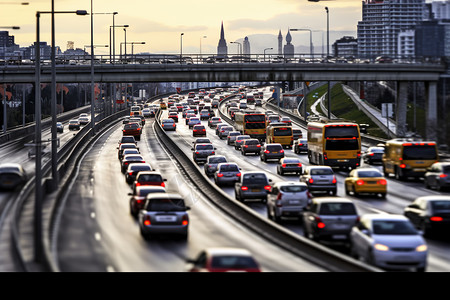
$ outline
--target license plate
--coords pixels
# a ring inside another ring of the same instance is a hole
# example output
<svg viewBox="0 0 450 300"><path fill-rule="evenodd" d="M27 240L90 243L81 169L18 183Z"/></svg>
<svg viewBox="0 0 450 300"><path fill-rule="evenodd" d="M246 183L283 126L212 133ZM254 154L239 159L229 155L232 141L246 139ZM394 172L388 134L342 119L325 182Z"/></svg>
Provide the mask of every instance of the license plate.
<svg viewBox="0 0 450 300"><path fill-rule="evenodd" d="M176 221L176 216L156 216L156 221L161 222L172 222Z"/></svg>
<svg viewBox="0 0 450 300"><path fill-rule="evenodd" d="M258 189L252 189L252 192L260 192L262 190Z"/></svg>
<svg viewBox="0 0 450 300"><path fill-rule="evenodd" d="M279 153L277 152L271 152L274 153Z"/></svg>
<svg viewBox="0 0 450 300"><path fill-rule="evenodd" d="M367 181L368 184L375 184L378 182L374 181Z"/></svg>
<svg viewBox="0 0 450 300"><path fill-rule="evenodd" d="M338 160L338 162L348 162L348 160Z"/></svg>
<svg viewBox="0 0 450 300"><path fill-rule="evenodd" d="M335 239L340 239L340 240L348 238L344 235L332 235L332 238Z"/></svg>
<svg viewBox="0 0 450 300"><path fill-rule="evenodd" d="M292 200L288 202L290 203L288 204L298 204L301 202L296 200Z"/></svg>
<svg viewBox="0 0 450 300"><path fill-rule="evenodd" d="M415 168L414 171L419 172L424 172L427 170L424 168Z"/></svg>
<svg viewBox="0 0 450 300"><path fill-rule="evenodd" d="M340 230L343 229L347 229L348 227L348 225L346 224L333 224L332 227L334 229Z"/></svg>

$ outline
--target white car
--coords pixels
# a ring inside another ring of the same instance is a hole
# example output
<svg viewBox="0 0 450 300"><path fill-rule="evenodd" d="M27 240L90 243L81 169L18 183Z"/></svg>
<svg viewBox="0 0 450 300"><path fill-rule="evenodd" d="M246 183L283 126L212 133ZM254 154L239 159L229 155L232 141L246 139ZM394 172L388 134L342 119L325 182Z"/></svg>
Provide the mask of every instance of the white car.
<svg viewBox="0 0 450 300"><path fill-rule="evenodd" d="M351 248L352 257L364 259L366 262L382 269L399 270L414 269L421 272L425 272L427 265L427 257L428 251L426 243L420 232L416 230L410 221L404 215L388 214L368 214L362 216L358 225L353 227L350 234Z"/></svg>

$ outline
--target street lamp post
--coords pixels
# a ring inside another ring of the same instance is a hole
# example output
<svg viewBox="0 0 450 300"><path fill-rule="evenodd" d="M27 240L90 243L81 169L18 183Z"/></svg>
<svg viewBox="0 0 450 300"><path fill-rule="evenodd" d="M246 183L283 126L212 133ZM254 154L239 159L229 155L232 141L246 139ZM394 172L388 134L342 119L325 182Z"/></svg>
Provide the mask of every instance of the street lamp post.
<svg viewBox="0 0 450 300"><path fill-rule="evenodd" d="M328 118L330 121L331 117L331 90L330 86L331 82L329 80L327 86L327 90L328 88L327 95L327 102ZM325 7L326 12L327 16L327 56L326 60L328 61L329 57L329 11L328 7Z"/></svg>
<svg viewBox="0 0 450 300"><path fill-rule="evenodd" d="M184 33L181 33L180 36L180 64L182 64L183 47L183 39Z"/></svg>
<svg viewBox="0 0 450 300"><path fill-rule="evenodd" d="M202 55L202 40L203 38L207 38L207 36L202 36L200 39L200 59Z"/></svg>
<svg viewBox="0 0 450 300"><path fill-rule="evenodd" d="M266 50L273 50L273 48L267 48L265 49L264 50L264 63L266 60Z"/></svg>
<svg viewBox="0 0 450 300"><path fill-rule="evenodd" d="M238 42L234 41L236 42L231 42L229 43L238 44L238 54L241 55L242 55L242 47L241 49L242 45L242 44Z"/></svg>
<svg viewBox="0 0 450 300"><path fill-rule="evenodd" d="M123 28L124 32L124 39L125 43L123 44L125 44L124 51L124 58L126 61L127 57L127 53L126 49L127 50L126 46L127 42L126 33L127 33L126 28Z"/></svg>
<svg viewBox="0 0 450 300"><path fill-rule="evenodd" d="M310 56L312 60L313 57L313 51L314 53L313 49L312 34L312 30L310 29L301 28L299 29L290 29L290 31L309 31L310 35Z"/></svg>

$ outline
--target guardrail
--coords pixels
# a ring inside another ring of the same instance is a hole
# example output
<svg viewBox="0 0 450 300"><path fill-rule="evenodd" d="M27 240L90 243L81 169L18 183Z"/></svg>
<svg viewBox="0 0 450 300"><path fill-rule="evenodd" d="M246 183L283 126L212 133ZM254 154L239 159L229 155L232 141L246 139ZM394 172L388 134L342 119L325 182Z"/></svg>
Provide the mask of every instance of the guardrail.
<svg viewBox="0 0 450 300"><path fill-rule="evenodd" d="M210 201L235 220L269 241L305 259L327 270L337 272L379 272L379 269L366 265L361 262L332 250L298 235L267 219L250 209L246 205L239 202L232 198L212 183L206 176L163 130L160 123L161 111L159 111L156 117L156 121L154 126L158 136L166 148L178 162L188 178L190 178L192 182Z"/></svg>

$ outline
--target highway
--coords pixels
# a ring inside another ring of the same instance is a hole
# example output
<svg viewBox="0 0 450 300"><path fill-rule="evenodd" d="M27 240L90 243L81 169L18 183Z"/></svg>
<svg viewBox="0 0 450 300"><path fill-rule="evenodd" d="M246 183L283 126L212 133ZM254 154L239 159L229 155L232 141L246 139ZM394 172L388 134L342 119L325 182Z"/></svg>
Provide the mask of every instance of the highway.
<svg viewBox="0 0 450 300"><path fill-rule="evenodd" d="M167 178L166 189L182 194L191 208L190 214L191 220L188 240L186 242L163 238L147 242L140 236L138 225L129 213L128 203L130 188L120 170L116 146L121 134L121 124L117 125L104 134L83 159L66 200L58 237L58 256L62 271L184 271L186 258L193 257L202 249L213 246L236 246L249 249L261 264L264 271L298 271L315 272L324 270L273 245L260 238L222 213L209 203L182 172L177 162L160 144L153 127L154 120L150 119L144 127L145 138L138 142L141 151L147 161ZM373 212L401 214L405 206L418 196L439 193L424 188L421 182L400 182L392 178L388 178L388 194L386 199L346 196L354 201L360 215ZM243 156L231 146L226 145L226 141L218 138L212 129L207 128L207 135L218 149L215 153L225 155L229 161L234 161L244 170L265 170L273 181L285 180L298 181L298 176L276 176L276 162L261 162L258 156ZM450 271L450 263L449 240L427 239L429 254L427 271L432 272ZM180 121L177 125L177 131L167 133L187 155L191 157L192 132L184 123L180 113ZM300 236L303 236L303 229L297 220L287 220L280 225ZM265 205L259 202L249 202L245 204L263 217L267 215ZM345 196L343 184L346 172L337 172L338 196ZM344 245L324 244L322 245L348 256L348 250ZM224 187L223 191L234 199L234 191L232 187ZM300 155L303 165L309 165L306 156ZM291 150L287 150L287 156L299 156Z"/></svg>

